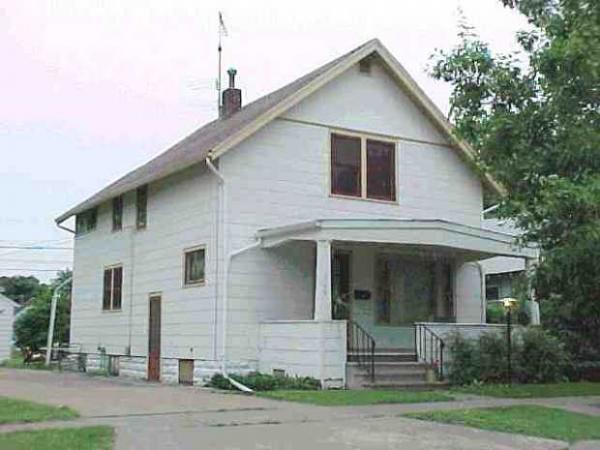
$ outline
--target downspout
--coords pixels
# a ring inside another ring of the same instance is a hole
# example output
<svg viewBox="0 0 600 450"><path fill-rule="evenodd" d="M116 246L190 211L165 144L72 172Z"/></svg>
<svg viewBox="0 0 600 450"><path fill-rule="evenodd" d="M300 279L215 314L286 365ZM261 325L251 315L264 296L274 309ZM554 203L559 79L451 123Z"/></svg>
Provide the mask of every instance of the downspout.
<svg viewBox="0 0 600 450"><path fill-rule="evenodd" d="M75 234L75 231L69 228L62 225L62 222L56 222L57 227L70 233Z"/></svg>
<svg viewBox="0 0 600 450"><path fill-rule="evenodd" d="M246 392L254 392L250 388L229 377L227 370L227 349L226 345L227 327L228 289L229 268L232 257L258 246L261 243L258 241L235 251L229 253L228 233L226 229L227 223L227 199L226 180L214 165L210 156L205 161L210 171L218 178L220 187L220 207L221 215L219 235L222 236L222 241L223 253L225 256L222 272L222 277L217 277L222 280L223 285L221 290L222 294L221 332L222 338L221 347L221 371L223 376L234 386L240 390ZM217 286L219 285L219 281L217 281Z"/></svg>

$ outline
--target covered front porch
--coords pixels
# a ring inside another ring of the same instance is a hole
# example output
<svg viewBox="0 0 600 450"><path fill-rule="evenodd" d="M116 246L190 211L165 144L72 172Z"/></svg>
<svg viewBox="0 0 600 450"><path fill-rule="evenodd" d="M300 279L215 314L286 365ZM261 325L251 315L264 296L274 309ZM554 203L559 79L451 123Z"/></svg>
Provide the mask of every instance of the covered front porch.
<svg viewBox="0 0 600 450"><path fill-rule="evenodd" d="M495 256L518 256L529 260L535 256L532 249L517 248L509 235L439 220L369 220L335 219L310 222L260 231L259 236L263 249L286 247L300 241L314 241L314 288L312 320L294 321L293 327L296 343L290 342L290 347L306 345L300 342L304 331L316 339L324 334L325 340L315 344L315 348L325 346L325 351L339 352L343 348L343 357L354 352L367 352L372 344L380 352L403 354L414 354L417 360L423 357L415 324L443 324L445 328L455 325L477 325L477 329L485 328L485 282L478 261ZM264 324L265 333L271 333L282 321L272 320ZM325 354L322 359L324 364L339 358ZM316 323L325 324L326 332L316 331ZM286 320L286 327L290 328L290 321ZM328 372L321 366L320 373Z"/></svg>

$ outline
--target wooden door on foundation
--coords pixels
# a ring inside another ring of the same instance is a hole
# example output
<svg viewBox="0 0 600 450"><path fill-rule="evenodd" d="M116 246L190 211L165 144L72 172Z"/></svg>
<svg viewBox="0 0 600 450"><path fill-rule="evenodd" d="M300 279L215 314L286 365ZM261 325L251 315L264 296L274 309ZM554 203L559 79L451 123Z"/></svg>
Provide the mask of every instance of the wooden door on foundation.
<svg viewBox="0 0 600 450"><path fill-rule="evenodd" d="M161 295L151 295L149 301L149 326L148 359L148 381L160 381L160 366L161 344Z"/></svg>

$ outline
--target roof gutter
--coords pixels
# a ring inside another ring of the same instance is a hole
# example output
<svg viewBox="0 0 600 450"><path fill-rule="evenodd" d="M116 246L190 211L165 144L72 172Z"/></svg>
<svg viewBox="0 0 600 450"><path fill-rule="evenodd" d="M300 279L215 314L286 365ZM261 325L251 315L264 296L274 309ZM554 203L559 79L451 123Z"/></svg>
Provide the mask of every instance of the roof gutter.
<svg viewBox="0 0 600 450"><path fill-rule="evenodd" d="M54 223L56 223L57 227L61 229L70 233L74 234L76 233L75 230L73 230L69 228L62 225L62 221L58 221L58 220Z"/></svg>

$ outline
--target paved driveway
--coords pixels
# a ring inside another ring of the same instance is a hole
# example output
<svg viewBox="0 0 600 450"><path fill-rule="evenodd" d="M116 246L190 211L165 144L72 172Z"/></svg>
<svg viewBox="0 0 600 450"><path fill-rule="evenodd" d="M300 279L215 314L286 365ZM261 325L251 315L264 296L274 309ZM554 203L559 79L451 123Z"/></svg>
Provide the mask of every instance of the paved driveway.
<svg viewBox="0 0 600 450"><path fill-rule="evenodd" d="M217 393L203 388L171 386L93 377L79 374L0 369L0 395L33 400L44 403L68 405L78 410L83 417L76 421L41 425L37 424L0 427L0 432L18 428L34 428L42 426L79 426L91 424L106 424L116 427L116 450L159 449L163 450L204 449L352 449L371 450L404 448L417 450L421 449L502 450L514 449L541 450L566 448L566 443L418 421L398 416L412 407L408 405L392 405L334 408L298 404L268 400L246 395ZM434 407L455 407L460 405L447 403ZM422 409L426 405L414 405L414 409Z"/></svg>

